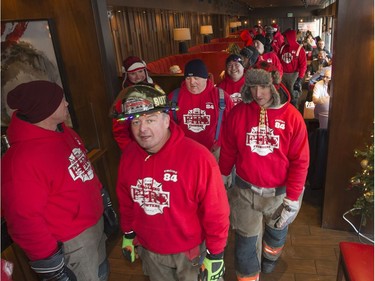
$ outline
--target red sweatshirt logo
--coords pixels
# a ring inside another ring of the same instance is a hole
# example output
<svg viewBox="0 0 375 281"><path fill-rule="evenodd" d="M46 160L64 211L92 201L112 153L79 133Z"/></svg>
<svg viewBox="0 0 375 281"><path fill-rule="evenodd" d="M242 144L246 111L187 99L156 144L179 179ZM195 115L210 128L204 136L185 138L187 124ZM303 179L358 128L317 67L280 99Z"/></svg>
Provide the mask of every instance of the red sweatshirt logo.
<svg viewBox="0 0 375 281"><path fill-rule="evenodd" d="M162 184L150 177L145 177L147 178L137 180L137 184L131 186L131 194L134 202L137 202L145 212L146 214L151 215L162 214L165 207L170 207L170 193L162 191Z"/></svg>
<svg viewBox="0 0 375 281"><path fill-rule="evenodd" d="M291 53L287 52L287 53L282 54L282 60L286 63L288 64L292 62L293 58L293 55Z"/></svg>
<svg viewBox="0 0 375 281"><path fill-rule="evenodd" d="M70 165L68 168L70 174L73 180L75 181L80 178L83 182L93 179L94 175L94 173L91 165L86 156L80 148L74 148L71 153L69 157Z"/></svg>
<svg viewBox="0 0 375 281"><path fill-rule="evenodd" d="M272 129L267 126L259 127L261 126L257 127L253 127L251 131L251 132L246 134L246 146L250 146L252 152L254 152L262 156L265 156L273 152L275 148L278 149L279 147L279 136L275 136L274 133L273 129Z"/></svg>
<svg viewBox="0 0 375 281"><path fill-rule="evenodd" d="M183 115L183 121L185 125L187 125L188 129L194 133L198 133L205 130L206 126L210 125L210 118L211 116L206 114L206 111L199 108L195 108L193 109L188 111L188 113Z"/></svg>

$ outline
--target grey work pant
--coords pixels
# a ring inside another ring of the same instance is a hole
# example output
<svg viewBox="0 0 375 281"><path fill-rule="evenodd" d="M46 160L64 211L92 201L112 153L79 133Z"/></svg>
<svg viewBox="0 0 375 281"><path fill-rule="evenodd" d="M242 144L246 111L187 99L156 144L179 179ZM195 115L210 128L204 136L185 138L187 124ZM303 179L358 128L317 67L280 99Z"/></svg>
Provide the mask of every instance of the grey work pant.
<svg viewBox="0 0 375 281"><path fill-rule="evenodd" d="M64 255L65 262L68 268L70 268L74 273L79 281L103 281L107 280L109 273L109 267L106 255L106 245L105 245L107 237L104 232L103 216L97 223L97 224L89 228L74 238L63 243Z"/></svg>
<svg viewBox="0 0 375 281"><path fill-rule="evenodd" d="M137 247L138 254L142 261L143 270L145 275L149 276L150 281L197 281L200 265L204 258L206 252L204 242L203 244L185 253L172 254L168 255L158 254L150 251L140 246Z"/></svg>
<svg viewBox="0 0 375 281"><path fill-rule="evenodd" d="M239 188L236 184L232 189L228 190L228 196L231 210L230 219L232 228L236 230L235 243L235 268L238 275L243 276L254 276L260 272L261 268L261 261L262 255L272 260L276 260L281 254L281 250L285 243L288 227L282 229L278 229L274 227L276 221L271 217L282 203L286 193L278 195L267 197L260 196L249 189ZM265 246L280 250L272 256L268 253L263 251ZM302 194L300 198L302 201Z"/></svg>
<svg viewBox="0 0 375 281"><path fill-rule="evenodd" d="M284 73L282 79L282 81L288 90L291 96L291 104L298 108L298 102L299 98L302 94L302 91L298 91L294 90L294 85L298 77L298 72L293 72L295 73Z"/></svg>

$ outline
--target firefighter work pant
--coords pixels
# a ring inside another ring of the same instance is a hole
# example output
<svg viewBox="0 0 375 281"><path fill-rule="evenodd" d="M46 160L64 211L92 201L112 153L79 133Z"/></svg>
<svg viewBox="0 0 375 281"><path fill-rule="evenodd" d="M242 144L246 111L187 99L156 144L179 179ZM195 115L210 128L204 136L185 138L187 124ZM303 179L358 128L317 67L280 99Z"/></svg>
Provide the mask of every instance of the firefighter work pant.
<svg viewBox="0 0 375 281"><path fill-rule="evenodd" d="M230 217L231 226L235 231L235 267L238 280L242 277L253 277L259 275L261 268L261 262L262 256L272 261L276 261L280 256L287 237L288 227L281 229L275 228L276 219L272 217L282 203L285 196L285 187L271 188L258 188L250 185L237 176L235 186L228 191L228 196L231 210ZM242 280L253 280L244 278Z"/></svg>
<svg viewBox="0 0 375 281"><path fill-rule="evenodd" d="M298 77L298 72L295 72L291 73L284 73L282 79L282 81L288 90L291 96L291 104L293 104L298 110L298 101L301 95L302 95L302 91L300 91L294 90L294 85Z"/></svg>
<svg viewBox="0 0 375 281"><path fill-rule="evenodd" d="M197 280L200 266L206 254L206 249L204 241L202 244L186 252L174 254L159 254L148 250L139 245L137 248L137 252L142 261L142 267L144 274L150 278L150 281L188 281Z"/></svg>
<svg viewBox="0 0 375 281"><path fill-rule="evenodd" d="M103 216L97 223L97 224L87 229L74 238L63 243L64 253L64 258L67 265L74 273L79 281L107 281L109 274L109 265L106 253L106 243L107 237L104 232Z"/></svg>

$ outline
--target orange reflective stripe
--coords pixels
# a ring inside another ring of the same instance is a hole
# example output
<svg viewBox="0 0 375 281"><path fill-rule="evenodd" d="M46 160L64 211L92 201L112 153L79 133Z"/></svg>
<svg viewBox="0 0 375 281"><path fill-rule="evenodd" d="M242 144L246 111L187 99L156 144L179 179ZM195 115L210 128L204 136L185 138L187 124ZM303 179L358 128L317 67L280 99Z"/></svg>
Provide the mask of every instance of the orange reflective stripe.
<svg viewBox="0 0 375 281"><path fill-rule="evenodd" d="M284 246L277 248L273 248L264 243L263 242L264 252L265 252L271 255L277 255L282 251L283 247Z"/></svg>
<svg viewBox="0 0 375 281"><path fill-rule="evenodd" d="M259 274L256 274L258 275L247 277L243 277L237 276L237 280L240 281L258 281L259 279Z"/></svg>

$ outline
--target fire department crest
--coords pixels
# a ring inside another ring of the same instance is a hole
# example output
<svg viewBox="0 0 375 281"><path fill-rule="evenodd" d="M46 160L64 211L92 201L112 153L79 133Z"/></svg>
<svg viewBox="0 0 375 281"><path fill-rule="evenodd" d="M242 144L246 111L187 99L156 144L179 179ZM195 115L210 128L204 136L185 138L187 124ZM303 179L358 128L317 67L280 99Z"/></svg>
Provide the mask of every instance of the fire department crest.
<svg viewBox="0 0 375 281"><path fill-rule="evenodd" d="M170 193L162 191L162 184L149 177L145 177L147 178L137 180L137 184L131 186L131 193L133 200L139 204L142 207L146 214L151 215L162 214L165 207L170 207Z"/></svg>
<svg viewBox="0 0 375 281"><path fill-rule="evenodd" d="M70 174L74 181L75 181L80 178L83 182L93 179L94 175L94 173L92 167L90 163L83 152L80 148L74 148L71 153L69 157L70 164L68 168Z"/></svg>
<svg viewBox="0 0 375 281"><path fill-rule="evenodd" d="M291 63L293 59L293 55L291 53L287 52L288 53L284 53L282 56L282 60L286 63Z"/></svg>
<svg viewBox="0 0 375 281"><path fill-rule="evenodd" d="M254 152L262 156L265 156L274 151L274 149L278 149L279 147L279 136L275 136L274 133L273 129L270 128L265 126L261 127L257 127L253 127L250 133L247 133L246 138L246 146L250 146L252 152Z"/></svg>
<svg viewBox="0 0 375 281"><path fill-rule="evenodd" d="M187 125L188 129L193 132L198 133L205 130L206 126L210 125L210 115L206 114L206 111L199 108L195 108L193 109L188 111L188 113L183 115L183 120L185 125Z"/></svg>

